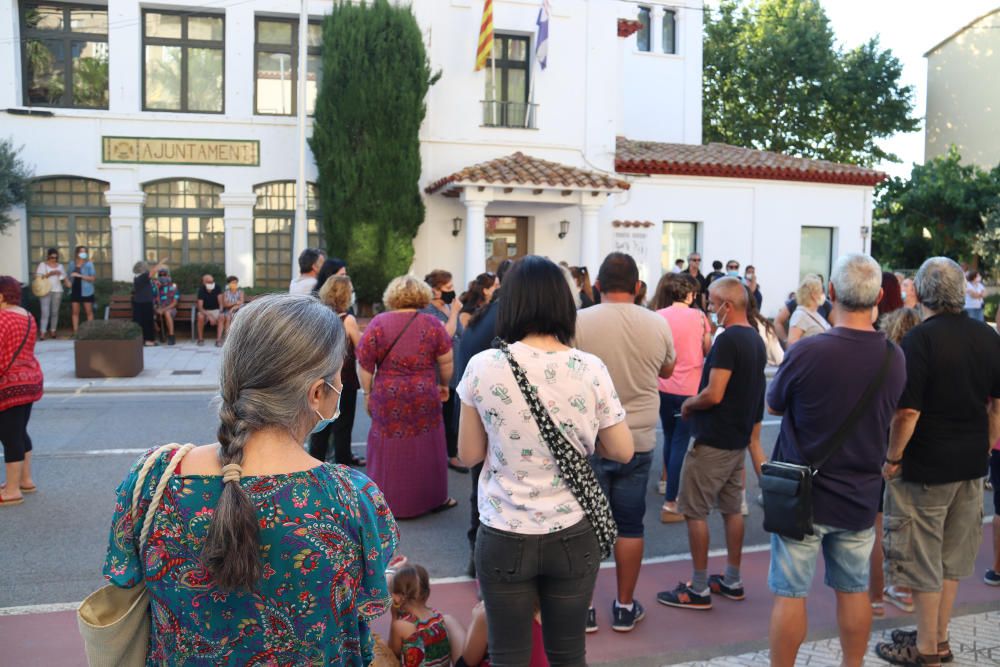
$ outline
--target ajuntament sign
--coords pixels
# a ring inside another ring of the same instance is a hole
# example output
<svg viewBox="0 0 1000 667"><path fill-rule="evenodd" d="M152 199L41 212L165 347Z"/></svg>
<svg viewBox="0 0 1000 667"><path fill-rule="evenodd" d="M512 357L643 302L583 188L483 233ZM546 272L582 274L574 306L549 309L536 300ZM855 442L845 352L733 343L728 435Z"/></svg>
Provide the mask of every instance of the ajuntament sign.
<svg viewBox="0 0 1000 667"><path fill-rule="evenodd" d="M195 165L255 166L260 165L259 140L231 140L105 136L102 139L102 161L106 163L180 164Z"/></svg>

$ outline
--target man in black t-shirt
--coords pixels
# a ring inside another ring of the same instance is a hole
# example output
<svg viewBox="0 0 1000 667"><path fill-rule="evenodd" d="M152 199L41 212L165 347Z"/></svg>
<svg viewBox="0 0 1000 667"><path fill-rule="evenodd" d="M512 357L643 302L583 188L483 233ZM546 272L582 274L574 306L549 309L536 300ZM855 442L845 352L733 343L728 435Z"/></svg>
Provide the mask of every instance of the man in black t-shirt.
<svg viewBox="0 0 1000 667"><path fill-rule="evenodd" d="M202 279L202 284L199 288L197 295L197 345L202 346L204 342L204 329L206 323L217 328L217 334L216 347L221 347L225 330L225 319L221 317L219 300L222 293L221 287L215 283L214 277L207 273Z"/></svg>
<svg viewBox="0 0 1000 667"><path fill-rule="evenodd" d="M700 269L702 260L700 254L696 252L691 252L688 257L688 265L684 272L696 280L699 286L699 290L692 302L691 307L706 309L709 280L701 273Z"/></svg>
<svg viewBox="0 0 1000 667"><path fill-rule="evenodd" d="M761 420L764 403L766 352L761 336L746 320L747 291L737 278L726 277L713 282L709 288L709 310L724 330L717 338L704 365L698 394L685 400L681 407L681 418L693 420L692 433L694 443L683 463L678 509L685 516L694 570L692 582L680 584L675 590L658 593L657 598L661 604L680 608L710 609L712 591L734 600L744 600L744 591L740 576L741 548L744 530L744 522L741 509L745 452L755 423ZM716 505L724 518L727 545L735 546L729 551L725 574L708 575L709 530L706 517Z"/></svg>
<svg viewBox="0 0 1000 667"><path fill-rule="evenodd" d="M890 584L913 588L917 628L916 633L894 633L892 642L878 644L875 653L894 664L937 664L952 656L948 642L948 624L960 579L972 574L982 537L983 477L987 474L990 447L1000 436L1000 337L985 324L972 320L964 313L965 279L961 268L953 260L937 256L924 262L916 276L916 289L924 321L908 333L902 342L907 368L907 384L890 428L890 443L883 474L888 481L885 502L885 570Z"/></svg>

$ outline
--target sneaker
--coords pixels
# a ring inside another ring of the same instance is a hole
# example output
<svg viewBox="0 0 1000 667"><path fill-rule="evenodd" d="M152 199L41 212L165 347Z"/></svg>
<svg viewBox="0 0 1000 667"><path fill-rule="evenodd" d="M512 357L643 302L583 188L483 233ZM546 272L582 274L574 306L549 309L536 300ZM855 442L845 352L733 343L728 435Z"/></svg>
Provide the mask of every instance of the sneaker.
<svg viewBox="0 0 1000 667"><path fill-rule="evenodd" d="M197 345L199 346L203 346L204 344L204 340L202 339L198 339L197 341Z"/></svg>
<svg viewBox="0 0 1000 667"><path fill-rule="evenodd" d="M660 480L657 484L657 491L659 495L665 495L666 491L666 480Z"/></svg>
<svg viewBox="0 0 1000 667"><path fill-rule="evenodd" d="M619 632L628 632L632 630L638 622L644 618L644 609L638 601L633 599L632 610L618 605L617 600L614 601L612 607L612 617L613 617L612 630Z"/></svg>
<svg viewBox="0 0 1000 667"><path fill-rule="evenodd" d="M696 592L690 587L690 583L685 583L681 582L673 591L664 591L657 594L657 601L667 606L697 610L708 610L712 608L710 588L701 593Z"/></svg>
<svg viewBox="0 0 1000 667"><path fill-rule="evenodd" d="M756 504L761 507L763 508L764 506L764 500L762 492L756 495L755 500Z"/></svg>
<svg viewBox="0 0 1000 667"><path fill-rule="evenodd" d="M741 601L745 599L745 592L741 581L735 585L729 586L724 583L724 575L717 574L709 576L709 585L710 591L714 594L719 594L731 600L737 601Z"/></svg>
<svg viewBox="0 0 1000 667"><path fill-rule="evenodd" d="M588 608L588 612L585 631L589 634L597 632L599 628L596 619L596 610L592 607Z"/></svg>
<svg viewBox="0 0 1000 667"><path fill-rule="evenodd" d="M990 569L986 571L983 579L984 583L991 586L1000 586L1000 572Z"/></svg>
<svg viewBox="0 0 1000 667"><path fill-rule="evenodd" d="M169 335L167 338L167 346L171 346L175 345L176 341L176 339L174 335Z"/></svg>
<svg viewBox="0 0 1000 667"><path fill-rule="evenodd" d="M750 512L749 507L745 499L741 503L741 514L744 516L749 516Z"/></svg>

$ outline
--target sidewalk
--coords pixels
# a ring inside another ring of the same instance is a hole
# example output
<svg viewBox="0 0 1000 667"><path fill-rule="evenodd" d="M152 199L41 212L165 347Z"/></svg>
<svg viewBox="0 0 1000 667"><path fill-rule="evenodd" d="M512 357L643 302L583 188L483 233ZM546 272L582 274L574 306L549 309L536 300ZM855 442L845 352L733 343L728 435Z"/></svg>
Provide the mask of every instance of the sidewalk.
<svg viewBox="0 0 1000 667"><path fill-rule="evenodd" d="M73 340L59 339L37 342L34 352L42 367L44 378L44 390L46 394L88 392L217 391L221 348L214 347L214 340L207 340L202 347L190 340L179 341L176 345L144 348L144 371L134 378L76 378L75 371Z"/></svg>
<svg viewBox="0 0 1000 667"><path fill-rule="evenodd" d="M765 549L744 554L742 572L748 597L744 602L713 599L714 608L706 612L672 609L655 603L655 593L690 577L690 560L672 557L643 565L636 596L646 606L646 618L627 636L610 630L610 606L615 592L615 570L606 567L600 572L594 597L600 631L587 637L588 662L609 667L655 667L678 664L717 667L737 667L767 664L767 639L772 598L765 585L770 554ZM50 665L86 666L73 608L61 605L59 612L33 613L35 609L0 609L0 644L3 648L2 664L23 667ZM1000 665L1000 588L985 586L980 579L991 560L992 529L986 526L974 576L964 580L960 586L951 638L958 665ZM838 666L839 662L834 594L823 585L823 566L818 567L808 604L810 643L802 648L798 665ZM432 582L431 605L467 624L476 598L476 584L463 577ZM876 621L872 641L879 641L892 628L913 626L914 618L889 606L886 619ZM709 562L712 572L722 570L724 555L714 555ZM375 629L387 637L388 619L384 616L375 623ZM886 664L873 657L866 664L882 666Z"/></svg>

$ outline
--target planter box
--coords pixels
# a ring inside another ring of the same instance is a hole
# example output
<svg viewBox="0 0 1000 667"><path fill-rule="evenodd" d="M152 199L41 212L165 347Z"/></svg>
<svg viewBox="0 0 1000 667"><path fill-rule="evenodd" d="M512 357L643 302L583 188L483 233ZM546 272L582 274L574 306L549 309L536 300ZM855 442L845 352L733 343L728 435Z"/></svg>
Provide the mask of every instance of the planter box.
<svg viewBox="0 0 1000 667"><path fill-rule="evenodd" d="M139 338L131 340L74 340L74 350L76 377L83 378L114 377L135 377L144 369L143 348L143 340Z"/></svg>

